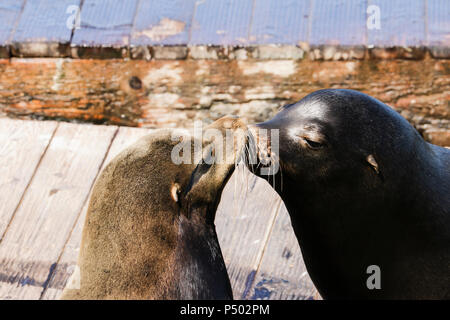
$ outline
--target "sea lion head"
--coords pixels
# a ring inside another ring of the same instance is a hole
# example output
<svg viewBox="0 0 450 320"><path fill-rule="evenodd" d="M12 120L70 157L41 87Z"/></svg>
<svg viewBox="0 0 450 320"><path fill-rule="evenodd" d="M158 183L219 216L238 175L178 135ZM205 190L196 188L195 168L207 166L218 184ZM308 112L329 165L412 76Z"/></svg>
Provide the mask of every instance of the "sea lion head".
<svg viewBox="0 0 450 320"><path fill-rule="evenodd" d="M404 170L405 166L401 164L402 158L409 162L413 158L411 154L412 146L422 141L416 130L396 112L381 102L365 94L353 90L333 89L315 91L296 103L284 106L276 116L270 120L250 127L257 151L257 163L250 166L256 174L261 176L261 169L278 161L279 168L272 177L275 189L280 193L290 185L298 192L304 189L306 195L313 194L320 198L328 189L341 194L352 192L356 189L367 190L378 186L386 179L392 180ZM267 134L261 136L261 129L267 130ZM275 148L273 140L274 135L277 139ZM275 135L271 134L271 130L277 131Z"/></svg>
<svg viewBox="0 0 450 320"><path fill-rule="evenodd" d="M246 145L248 136L246 123L242 120L231 116L225 116L206 127L202 132L201 139L195 135L186 137L191 141L190 149L193 155L193 163L188 165L184 164L182 170L191 172L188 179L183 182L175 182L171 189L172 199L180 205L182 213L189 216L198 209L207 221L211 223L214 221L216 209L220 200L221 193L226 183L232 174L237 164L242 158L243 152Z"/></svg>
<svg viewBox="0 0 450 320"><path fill-rule="evenodd" d="M215 214L222 190L233 171L237 160L246 144L247 127L240 119L225 117L213 123L197 135L185 130L159 129L142 138L119 154L105 167L94 186L84 228L79 262L82 287L65 291L64 298L103 299L149 299L189 299L214 298L223 299L232 297L231 289L215 231L214 222Z"/></svg>

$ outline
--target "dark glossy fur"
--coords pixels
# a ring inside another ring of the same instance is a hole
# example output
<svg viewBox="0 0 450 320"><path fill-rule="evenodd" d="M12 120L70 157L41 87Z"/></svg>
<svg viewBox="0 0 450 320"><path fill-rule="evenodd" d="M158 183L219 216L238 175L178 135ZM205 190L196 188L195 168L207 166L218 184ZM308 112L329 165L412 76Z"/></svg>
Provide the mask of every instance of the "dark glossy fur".
<svg viewBox="0 0 450 320"><path fill-rule="evenodd" d="M275 188L285 202L310 276L323 298L328 299L368 298L389 299L450 299L450 150L427 143L409 123L395 111L381 102L367 95L351 90L321 90L311 94L294 104L287 106L272 119L256 126L268 129L280 129L280 146L279 157L282 171L275 176ZM366 268L370 265L378 265L381 270L381 290L369 290L366 285L367 275ZM322 147L316 149L305 147L297 137L308 136L310 130L317 130L324 139ZM373 156L378 165L377 171L366 161L369 155Z"/></svg>
<svg viewBox="0 0 450 320"><path fill-rule="evenodd" d="M84 228L78 264L81 275L81 289L65 289L62 299L232 299L232 291L215 230L214 219L222 190L234 169L234 164L214 164L203 170L197 170L203 164L174 164L171 160L171 150L180 141L171 141L171 130L161 130L143 138L120 154L105 168L94 186ZM179 201L175 201L171 193L174 184L179 184ZM213 126L221 129L224 121L218 120ZM232 120L236 126L241 127L240 120ZM241 146L246 143L242 139Z"/></svg>

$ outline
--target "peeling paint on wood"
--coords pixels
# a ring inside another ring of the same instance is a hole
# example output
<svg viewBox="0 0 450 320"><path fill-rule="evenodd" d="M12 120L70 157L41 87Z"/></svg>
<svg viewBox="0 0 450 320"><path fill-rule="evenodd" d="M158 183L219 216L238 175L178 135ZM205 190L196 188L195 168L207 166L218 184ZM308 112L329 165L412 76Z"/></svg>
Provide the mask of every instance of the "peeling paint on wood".
<svg viewBox="0 0 450 320"><path fill-rule="evenodd" d="M282 1L268 0L170 0L164 1L152 0L144 1L134 0L124 1L102 0L62 0L57 2L48 0L4 0L0 5L0 57L9 57L10 49L7 42L14 35L13 55L23 57L62 57L111 59L115 58L158 59L182 59L189 57L196 59L301 59L306 54L312 60L337 60L364 59L369 48L370 57L380 59L423 59L429 49L433 58L450 58L448 17L450 13L450 6L447 0L402 0L398 1L376 0L308 0L302 1L286 0ZM371 13L366 11L371 5L380 8L381 29L369 28L366 23ZM65 25L73 21L72 11L68 10L72 3L76 6L81 5L81 28L73 29ZM74 30L70 52L67 45ZM20 18L20 10L26 2L25 10Z"/></svg>
<svg viewBox="0 0 450 320"><path fill-rule="evenodd" d="M170 19L166 18L162 18L158 24L148 29L137 32L134 34L138 37L144 37L149 39L150 41L159 42L165 39L183 32L186 26L185 22Z"/></svg>
<svg viewBox="0 0 450 320"><path fill-rule="evenodd" d="M163 1L153 0L148 1L140 1L137 12L134 24L131 41L131 46L152 45L187 45L189 38L189 32L191 27L191 23L194 12L195 0L167 0Z"/></svg>

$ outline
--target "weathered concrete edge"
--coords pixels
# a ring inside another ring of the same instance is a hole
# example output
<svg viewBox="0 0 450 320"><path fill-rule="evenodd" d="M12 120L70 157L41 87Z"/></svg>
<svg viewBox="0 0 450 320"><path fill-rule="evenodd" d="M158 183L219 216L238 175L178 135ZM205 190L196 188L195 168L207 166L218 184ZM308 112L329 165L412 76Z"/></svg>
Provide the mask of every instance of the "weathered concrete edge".
<svg viewBox="0 0 450 320"><path fill-rule="evenodd" d="M354 46L332 45L317 45L311 46L306 43L287 45L268 44L261 45L239 46L195 45L169 45L129 46L79 46L71 44L60 44L52 42L46 43L15 43L5 46L0 46L0 58L23 57L70 57L76 59L113 59L124 58L150 60L181 60L185 59L238 60L246 60L250 59L261 60L299 60L303 59L331 61L342 61L372 59L405 59L422 60L428 56L433 59L450 59L450 46L428 46L406 47L396 46L386 47L359 45Z"/></svg>

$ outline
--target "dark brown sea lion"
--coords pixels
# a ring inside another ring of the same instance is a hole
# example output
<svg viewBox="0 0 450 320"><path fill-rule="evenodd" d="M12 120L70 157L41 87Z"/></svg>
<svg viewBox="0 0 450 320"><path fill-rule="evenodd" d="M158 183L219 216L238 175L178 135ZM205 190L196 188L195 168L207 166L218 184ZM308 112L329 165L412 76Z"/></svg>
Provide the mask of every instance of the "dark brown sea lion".
<svg viewBox="0 0 450 320"><path fill-rule="evenodd" d="M230 128L233 140L231 151L225 154L222 162L214 161L214 155L221 149L231 145L219 144L219 140L212 135L203 137L203 143L186 132L174 134L174 130L159 130L143 138L117 156L102 172L94 187L83 232L78 264L80 272L79 288L65 288L62 299L233 299L232 291L215 230L214 220L221 193L235 166L235 162L246 143L246 125L240 120L226 116L215 122L206 129L223 133ZM197 156L201 160L190 164L177 164L173 157L181 144L193 159ZM194 149L194 143L200 143L200 151Z"/></svg>
<svg viewBox="0 0 450 320"><path fill-rule="evenodd" d="M258 124L250 129L256 137L258 129L279 129L279 149L276 153L259 142L260 160L266 155L268 162L279 159L280 170L270 178L287 207L310 276L323 298L328 299L368 298L383 299L450 299L450 150L427 143L407 121L391 108L375 99L358 91L331 89L314 92L296 103L286 106L271 120Z"/></svg>

